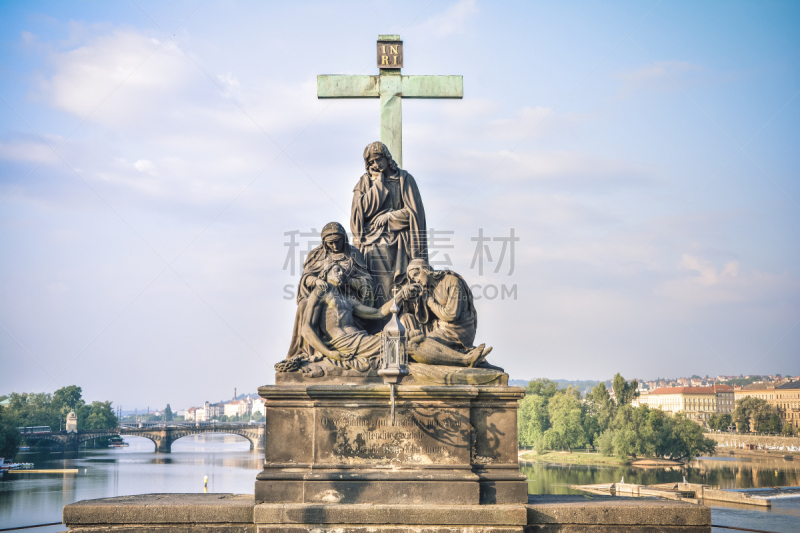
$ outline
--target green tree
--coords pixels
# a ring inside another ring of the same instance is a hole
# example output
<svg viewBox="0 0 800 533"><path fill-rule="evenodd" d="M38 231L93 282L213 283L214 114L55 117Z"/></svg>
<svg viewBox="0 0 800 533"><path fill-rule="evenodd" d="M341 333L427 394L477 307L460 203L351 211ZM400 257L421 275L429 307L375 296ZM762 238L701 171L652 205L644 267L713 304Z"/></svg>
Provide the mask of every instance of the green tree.
<svg viewBox="0 0 800 533"><path fill-rule="evenodd" d="M765 420L761 428L759 431L770 433L781 433L782 429L782 425L780 417L777 412L772 412Z"/></svg>
<svg viewBox="0 0 800 533"><path fill-rule="evenodd" d="M629 455L635 457L641 455L655 454L655 437L653 426L649 422L650 409L646 406L635 408L629 405L621 405L617 410L611 426L614 432L613 447L616 455L623 458Z"/></svg>
<svg viewBox="0 0 800 533"><path fill-rule="evenodd" d="M15 457L18 452L21 440L20 432L12 425L5 415L5 408L0 405L0 456L10 461Z"/></svg>
<svg viewBox="0 0 800 533"><path fill-rule="evenodd" d="M173 413L171 409L170 404L167 404L164 412L166 421L172 421L174 417Z"/></svg>
<svg viewBox="0 0 800 533"><path fill-rule="evenodd" d="M58 410L53 408L51 395L46 393L12 393L9 398L10 401L7 407L6 415L10 425L17 427L40 426L50 426L54 432L59 430L59 414Z"/></svg>
<svg viewBox="0 0 800 533"><path fill-rule="evenodd" d="M615 405L604 383L600 383L593 388L587 395L585 400L586 412L584 423L587 438L593 442L595 446L598 446L597 440L601 434L608 429L615 412Z"/></svg>
<svg viewBox="0 0 800 533"><path fill-rule="evenodd" d="M740 431L771 432L780 432L780 420L774 408L764 399L749 396L736 401L736 407L733 414L733 420ZM778 428L775 427L776 416L777 418Z"/></svg>
<svg viewBox="0 0 800 533"><path fill-rule="evenodd" d="M637 381L633 380L629 384L619 372L614 376L612 388L615 394L617 405L629 405L632 401L634 399L639 396L639 392L637 391L638 385Z"/></svg>
<svg viewBox="0 0 800 533"><path fill-rule="evenodd" d="M82 388L75 385L71 385L58 389L53 393L52 402L54 408L61 413L65 415L72 410L76 411L85 404L82 398Z"/></svg>
<svg viewBox="0 0 800 533"><path fill-rule="evenodd" d="M664 456L668 455L670 459L680 460L684 459L690 461L700 455L714 455L716 448L716 441L704 437L702 428L695 422L685 417L682 413L678 413L675 417L670 440L670 448L664 452Z"/></svg>
<svg viewBox="0 0 800 533"><path fill-rule="evenodd" d="M550 398L547 408L551 427L544 432L544 440L550 448L566 448L571 452L572 448L585 446L587 442L583 426L583 414L580 401L576 397L575 393L570 386L568 389L559 391Z"/></svg>
<svg viewBox="0 0 800 533"><path fill-rule="evenodd" d="M539 395L549 399L551 397L558 391L558 383L546 378L537 378L529 382L526 390L526 394Z"/></svg>
<svg viewBox="0 0 800 533"><path fill-rule="evenodd" d="M599 452L603 455L609 456L614 455L614 448L613 444L614 438L614 434L613 430L605 429L595 440L595 444L598 448Z"/></svg>
<svg viewBox="0 0 800 533"><path fill-rule="evenodd" d="M79 429L91 430L96 429L107 429L119 427L119 422L112 406L112 402L108 401L103 402L95 401L89 406L85 406L80 410L85 417L82 421L80 414L78 422Z"/></svg>
<svg viewBox="0 0 800 533"><path fill-rule="evenodd" d="M547 406L548 400L546 397L536 394L527 395L519 402L518 415L518 438L520 446L537 446L543 436L545 431L550 427Z"/></svg>
<svg viewBox="0 0 800 533"><path fill-rule="evenodd" d="M732 416L726 413L727 414L714 414L709 418L708 424L711 429L722 431L727 431L728 427L732 425Z"/></svg>

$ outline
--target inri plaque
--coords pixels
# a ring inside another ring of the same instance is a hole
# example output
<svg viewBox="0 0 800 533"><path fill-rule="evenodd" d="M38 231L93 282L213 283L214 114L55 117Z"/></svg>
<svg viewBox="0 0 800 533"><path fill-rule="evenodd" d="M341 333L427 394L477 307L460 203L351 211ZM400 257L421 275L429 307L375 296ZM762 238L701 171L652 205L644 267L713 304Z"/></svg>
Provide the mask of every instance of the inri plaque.
<svg viewBox="0 0 800 533"><path fill-rule="evenodd" d="M377 67L383 69L399 69L403 67L403 41L399 40L377 40Z"/></svg>

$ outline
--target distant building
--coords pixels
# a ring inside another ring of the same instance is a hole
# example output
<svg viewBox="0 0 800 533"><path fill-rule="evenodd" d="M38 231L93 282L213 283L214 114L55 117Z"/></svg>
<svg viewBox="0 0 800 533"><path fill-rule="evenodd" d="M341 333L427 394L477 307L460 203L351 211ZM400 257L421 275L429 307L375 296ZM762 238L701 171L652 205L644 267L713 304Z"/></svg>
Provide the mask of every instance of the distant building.
<svg viewBox="0 0 800 533"><path fill-rule="evenodd" d="M677 413L681 412L686 414L687 418L706 426L712 415L719 414L732 413L734 405L734 390L731 386L717 385L702 387L666 387L658 388L639 398L639 404L647 405L651 408L660 409L673 416Z"/></svg>
<svg viewBox="0 0 800 533"><path fill-rule="evenodd" d="M250 399L245 399L241 400L235 400L228 402L224 404L224 414L229 417L239 416L243 416L249 414L251 410L252 405Z"/></svg>
<svg viewBox="0 0 800 533"><path fill-rule="evenodd" d="M715 384L713 387L717 395L717 414L732 414L735 408L735 392L733 387L728 385Z"/></svg>
<svg viewBox="0 0 800 533"><path fill-rule="evenodd" d="M196 419L196 414L197 408L193 407L189 407L191 408L186 409L184 413L184 417L186 421L195 421Z"/></svg>
<svg viewBox="0 0 800 533"><path fill-rule="evenodd" d="M781 419L783 424L790 424L796 431L800 426L800 381L789 381L775 388L774 392L775 396L775 406Z"/></svg>
<svg viewBox="0 0 800 533"><path fill-rule="evenodd" d="M639 396L635 398L630 402L633 407L637 407L641 405L649 405L649 398L650 390L644 389L638 389Z"/></svg>
<svg viewBox="0 0 800 533"><path fill-rule="evenodd" d="M207 401L204 403L203 412L204 417L202 421L208 421L221 416L224 414L224 404L218 403L212 404Z"/></svg>
<svg viewBox="0 0 800 533"><path fill-rule="evenodd" d="M265 404L265 398L258 398L253 400L252 409L252 413L255 414L257 413L262 415L266 415Z"/></svg>
<svg viewBox="0 0 800 533"><path fill-rule="evenodd" d="M747 397L756 397L767 401L771 406L775 408L781 419L782 424L791 424L796 430L800 425L800 381L790 380L780 384L780 382L757 382L742 388L735 390L735 396L737 401Z"/></svg>
<svg viewBox="0 0 800 533"><path fill-rule="evenodd" d="M735 390L735 398L737 401L747 397L754 397L770 401L775 399L774 394L775 384L772 382L759 381Z"/></svg>

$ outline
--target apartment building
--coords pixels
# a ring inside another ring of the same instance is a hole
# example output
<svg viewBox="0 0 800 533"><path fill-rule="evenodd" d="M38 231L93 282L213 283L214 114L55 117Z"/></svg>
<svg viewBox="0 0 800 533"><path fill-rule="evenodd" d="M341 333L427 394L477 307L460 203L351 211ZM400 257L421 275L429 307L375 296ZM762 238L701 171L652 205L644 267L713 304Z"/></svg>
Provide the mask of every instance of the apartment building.
<svg viewBox="0 0 800 533"><path fill-rule="evenodd" d="M789 381L775 388L773 393L775 397L774 403L783 424L790 424L796 431L800 426L800 381Z"/></svg>
<svg viewBox="0 0 800 533"><path fill-rule="evenodd" d="M712 385L714 386L691 387L687 386L679 387L661 387L642 395L635 400L635 405L647 405L651 408L660 409L673 416L679 412L685 413L688 418L706 426L712 415L719 414L731 414L735 407L735 399L733 387L725 385Z"/></svg>

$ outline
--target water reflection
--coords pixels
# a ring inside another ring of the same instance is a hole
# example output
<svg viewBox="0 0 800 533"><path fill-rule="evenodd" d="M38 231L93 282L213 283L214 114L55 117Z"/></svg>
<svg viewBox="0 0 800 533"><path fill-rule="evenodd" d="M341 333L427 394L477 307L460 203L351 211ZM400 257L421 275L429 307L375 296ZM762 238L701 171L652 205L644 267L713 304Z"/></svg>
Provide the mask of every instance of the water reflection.
<svg viewBox="0 0 800 533"><path fill-rule="evenodd" d="M705 484L715 488L726 489L783 486L800 486L800 462L771 457L749 456L700 457L686 467L650 468L646 469L623 466L601 465L588 465L529 463L521 463L521 471L529 478L529 494L579 494L580 492L568 488L569 485L582 485L619 482L624 476L625 482L646 485L682 481L684 475L688 482Z"/></svg>
<svg viewBox="0 0 800 533"><path fill-rule="evenodd" d="M551 464L520 462L520 470L527 476L530 494L587 494L569 488L569 485L582 485L618 482L624 477L625 482L644 485L682 481L685 475L688 482L704 484L723 489L745 489L781 486L800 486L800 460L794 461L772 456L734 456L725 455L717 457L703 457L690 463L687 467L653 468L646 469L623 466L599 465ZM800 498L772 499L772 508L765 508L714 502L707 502L712 509L712 523L783 533L797 533L800 520ZM731 530L712 528L715 533L727 533Z"/></svg>
<svg viewBox="0 0 800 533"><path fill-rule="evenodd" d="M127 448L99 449L76 453L54 453L24 454L18 457L27 462L33 462L36 469L79 468L79 474L6 474L0 481L0 523L4 528L61 521L62 506L80 500L133 494L175 492L203 492L203 477L208 475L208 492L252 493L256 475L263 463L263 455L249 451L249 442L242 437L219 434L204 434L184 437L173 443L171 455L155 454L153 442L143 438L125 437L131 446ZM38 533L64 531L63 525L33 530Z"/></svg>
<svg viewBox="0 0 800 533"><path fill-rule="evenodd" d="M62 506L79 500L135 494L173 492L203 492L203 477L208 475L208 492L252 493L256 475L263 464L263 455L249 451L249 442L242 437L218 434L187 436L175 442L170 455L156 454L151 440L135 437L126 437L131 447L90 450L74 454L23 454L19 459L34 463L36 468L79 468L79 474L6 474L0 481L0 528L60 521ZM618 482L623 476L630 483L651 484L681 481L685 474L688 481L723 488L743 488L800 485L800 463L773 457L724 455L720 457L698 459L684 469L675 467L646 469L617 466L588 465L522 464L521 471L529 477L529 492L535 494L584 494L570 489L568 485ZM772 510L755 509L711 504L714 523L780 532L795 532L800 518L800 499L774 500ZM31 530L39 533L63 531L63 526Z"/></svg>

